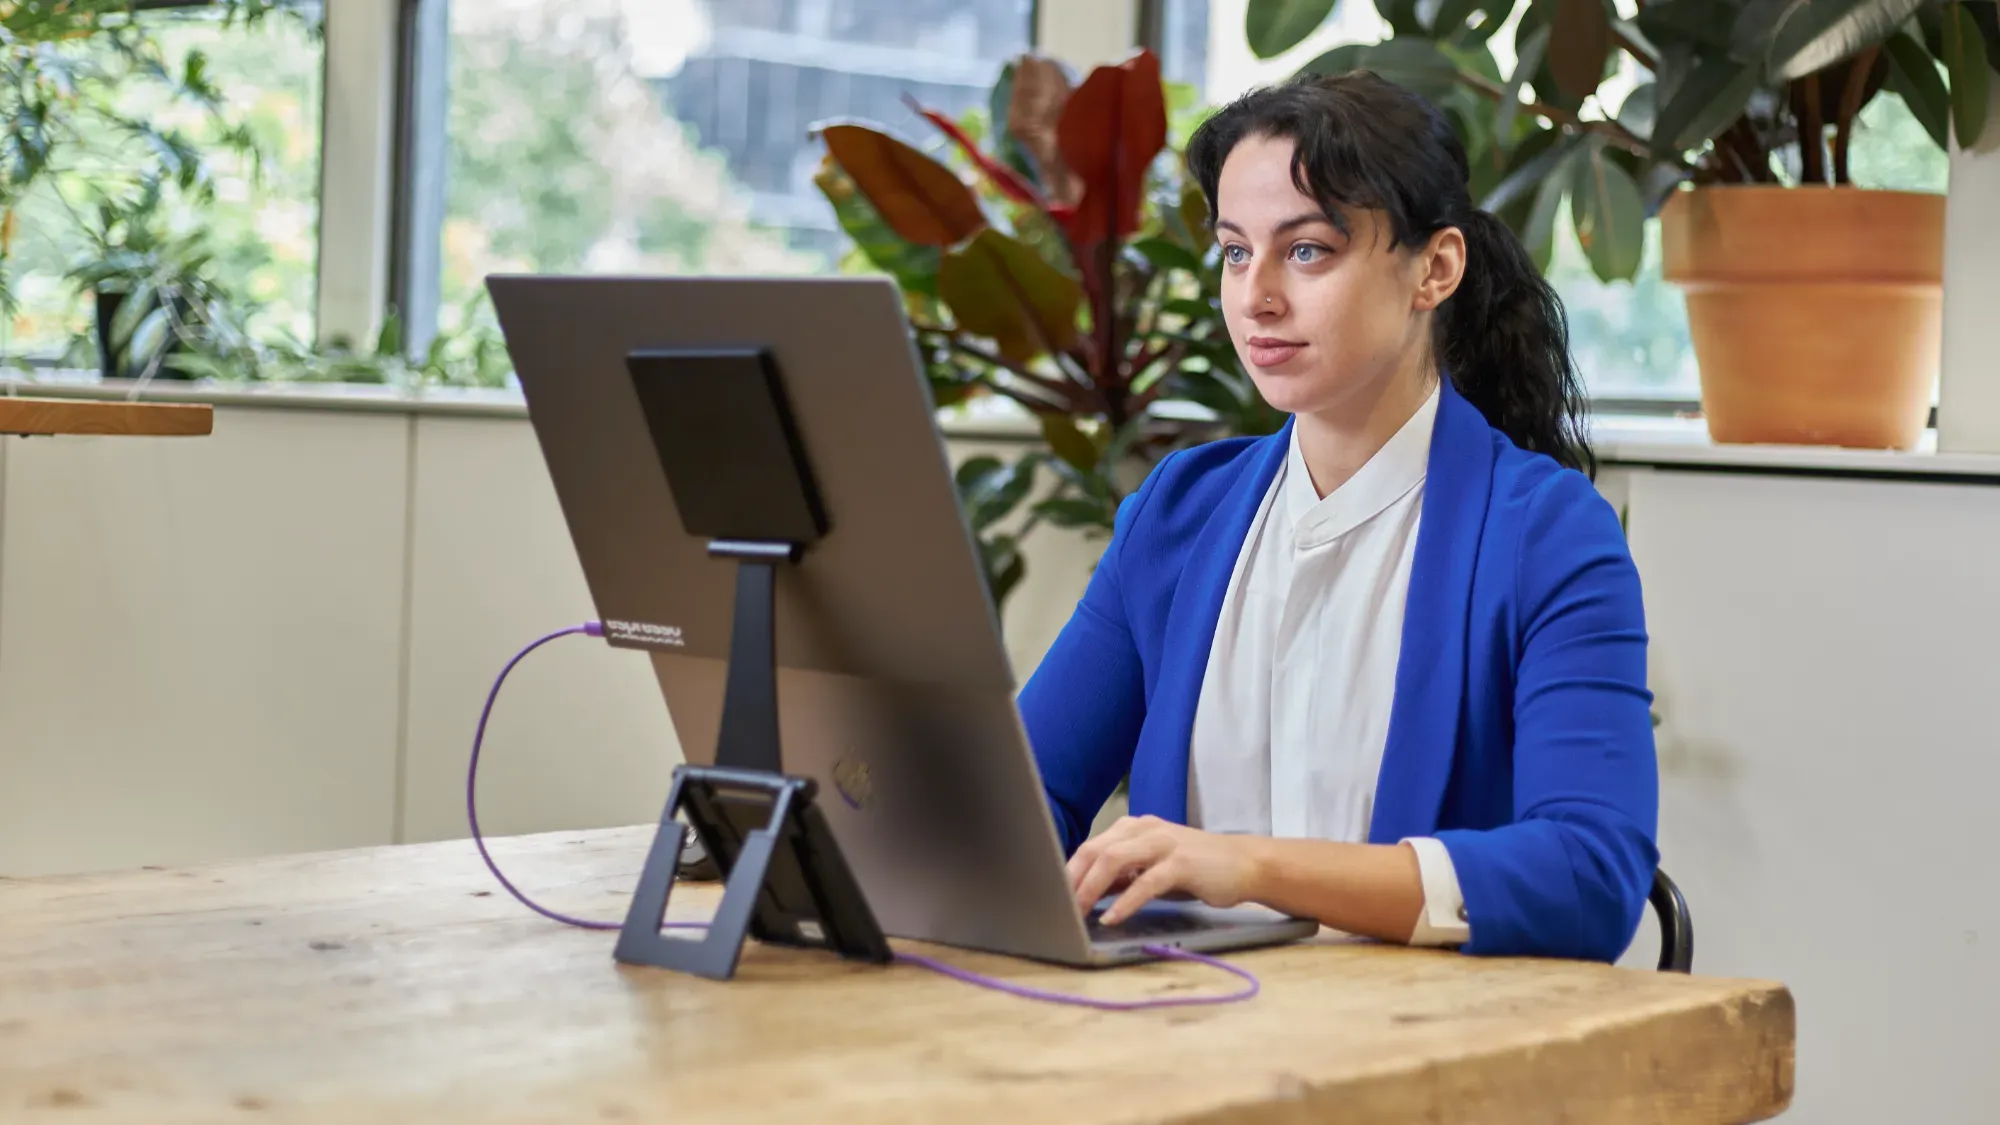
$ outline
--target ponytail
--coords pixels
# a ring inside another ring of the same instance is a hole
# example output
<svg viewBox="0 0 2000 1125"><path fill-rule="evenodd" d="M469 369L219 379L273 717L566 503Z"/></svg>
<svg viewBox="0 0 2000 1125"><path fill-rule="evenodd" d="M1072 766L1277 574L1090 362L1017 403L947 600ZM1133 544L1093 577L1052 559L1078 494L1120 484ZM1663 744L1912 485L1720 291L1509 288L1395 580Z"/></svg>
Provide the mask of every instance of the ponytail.
<svg viewBox="0 0 2000 1125"><path fill-rule="evenodd" d="M1459 287L1440 309L1434 324L1434 354L1460 394L1521 449L1548 455L1562 465L1594 475L1596 464L1587 436L1587 398L1571 357L1563 305L1510 228L1490 213L1472 207L1458 226L1467 242L1466 265Z"/></svg>
<svg viewBox="0 0 2000 1125"><path fill-rule="evenodd" d="M1448 119L1427 100L1366 70L1332 76L1304 75L1282 85L1252 91L1214 113L1197 129L1187 148L1186 161L1214 212L1221 165L1238 142L1249 136L1272 136L1293 141L1293 180L1336 218L1341 206L1381 210L1388 216L1396 246L1421 246L1440 229L1456 226L1466 238L1467 262L1459 288L1434 317L1433 356L1464 398L1515 445L1589 474L1596 468L1586 429L1587 400L1569 352L1564 307L1513 233L1499 219L1471 205L1466 154Z"/></svg>

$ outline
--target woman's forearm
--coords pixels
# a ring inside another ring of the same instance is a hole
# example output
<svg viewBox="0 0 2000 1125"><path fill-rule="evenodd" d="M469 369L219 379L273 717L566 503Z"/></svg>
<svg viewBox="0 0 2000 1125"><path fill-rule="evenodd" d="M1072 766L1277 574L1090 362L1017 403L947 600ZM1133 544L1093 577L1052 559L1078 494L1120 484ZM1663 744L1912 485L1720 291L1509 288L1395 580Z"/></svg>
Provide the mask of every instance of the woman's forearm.
<svg viewBox="0 0 2000 1125"><path fill-rule="evenodd" d="M1245 898L1295 916L1310 918L1344 932L1395 942L1408 942L1424 903L1424 891L1416 852L1407 845L1362 845L1314 840L1242 837L1251 860L1250 893Z"/></svg>

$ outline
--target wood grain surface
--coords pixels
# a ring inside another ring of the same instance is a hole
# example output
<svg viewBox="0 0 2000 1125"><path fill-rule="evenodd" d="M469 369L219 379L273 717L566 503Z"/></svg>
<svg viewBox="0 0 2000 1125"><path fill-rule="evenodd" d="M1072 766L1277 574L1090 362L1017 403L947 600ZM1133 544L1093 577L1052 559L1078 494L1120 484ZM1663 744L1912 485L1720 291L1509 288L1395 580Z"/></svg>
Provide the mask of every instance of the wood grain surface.
<svg viewBox="0 0 2000 1125"><path fill-rule="evenodd" d="M1792 1095L1794 1011L1782 985L1384 947L1338 937L1230 957L1263 978L1261 998L1222 1007L1112 1014L1031 1002L974 988L913 966L860 967L818 953L751 946L733 983L616 965L610 935L571 929L527 912L494 884L469 843L456 842L86 876L0 881L0 1122L279 1122L351 1123L594 1122L1323 1122L1743 1122L1778 1114ZM557 909L618 919L642 859L650 828L516 838L494 846L510 876ZM1160 964L1088 973L913 943L958 965L1029 984L1116 998L1229 989L1234 981L1200 965ZM715 899L712 886L681 886L670 914L701 918Z"/></svg>
<svg viewBox="0 0 2000 1125"><path fill-rule="evenodd" d="M26 398L0 396L0 435L77 435L200 436L212 433L214 408L205 404L181 404Z"/></svg>

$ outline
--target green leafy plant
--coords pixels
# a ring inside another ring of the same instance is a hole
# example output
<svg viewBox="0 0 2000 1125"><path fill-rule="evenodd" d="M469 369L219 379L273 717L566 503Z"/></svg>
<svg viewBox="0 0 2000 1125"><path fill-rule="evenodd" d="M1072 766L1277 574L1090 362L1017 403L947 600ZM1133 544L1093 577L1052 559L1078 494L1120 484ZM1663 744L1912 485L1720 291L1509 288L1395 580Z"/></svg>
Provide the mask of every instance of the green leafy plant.
<svg viewBox="0 0 2000 1125"><path fill-rule="evenodd" d="M281 332L254 338L245 325L251 307L229 284L205 215L215 200L216 158L225 154L246 160L254 178L264 156L248 125L232 117L200 49L173 57L163 45L161 4L127 0L33 0L0 10L0 284L0 302L12 303L4 282L18 210L30 190L50 191L83 238L64 279L96 302L102 314L96 332L77 336L64 359L78 365L99 361L106 373L131 377L377 383L404 386L505 386L512 374L503 339L477 307L465 310L463 330L439 334L420 355L409 354L400 319L392 311L376 338L360 348L345 340L318 346ZM274 14L304 20L318 34L313 10L297 0L222 0L191 16L243 28Z"/></svg>
<svg viewBox="0 0 2000 1125"><path fill-rule="evenodd" d="M163 184L195 203L213 198L212 156L224 150L257 159L256 143L247 126L227 120L222 94L211 79L205 54L195 50L175 64L141 15L161 5L140 0L23 0L0 7L0 308L15 308L9 268L20 208L30 191L44 185L74 211L79 185L87 185L101 200L136 200ZM279 10L299 7L293 0L228 0L213 7L217 19L251 23ZM163 109L176 106L194 106L207 135L196 135ZM105 216L99 203L97 236L132 216Z"/></svg>
<svg viewBox="0 0 2000 1125"><path fill-rule="evenodd" d="M87 248L67 271L67 280L93 296L99 312L97 332L79 338L71 353L96 352L106 375L135 378L212 376L252 357L255 349L238 316L239 300L216 276L213 248L200 227L178 232L169 229L165 216L166 183L156 177L146 179L132 196L99 198L83 226Z"/></svg>
<svg viewBox="0 0 2000 1125"><path fill-rule="evenodd" d="M868 123L834 122L817 127L828 151L816 182L832 204L861 264L894 277L903 290L936 403L942 408L987 395L1007 399L1039 420L1044 445L1011 462L991 457L969 459L957 472L961 498L984 551L992 593L1000 603L1023 575L1020 541L1041 523L1106 532L1130 482L1171 449L1220 433L1269 433L1283 421L1257 394L1234 353L1219 312L1220 261L1206 233L1206 204L1170 145L1168 101L1153 54L1143 51L1120 65L1096 67L1078 86L1055 61L1030 54L1006 66L984 113L959 122L913 102L912 107L945 137L950 155L942 162ZM1039 491L1043 468L1053 474L1053 487Z"/></svg>
<svg viewBox="0 0 2000 1125"><path fill-rule="evenodd" d="M513 377L512 362L501 333L488 319L472 315L485 299L482 294L460 320L463 328L435 333L420 355L408 348L400 314L391 310L371 346L360 349L342 340L321 349L294 344L267 349L252 377L294 381L378 383L415 389L424 387L497 388L507 386Z"/></svg>
<svg viewBox="0 0 2000 1125"><path fill-rule="evenodd" d="M152 178L134 196L99 199L84 228L88 247L65 276L74 284L93 294L102 311L97 332L79 337L66 358L80 365L97 357L108 375L144 380L161 377L238 381L341 382L402 386L502 387L512 376L511 360L481 296L458 318L464 329L436 334L420 355L409 352L400 316L391 310L373 342L362 348L341 339L320 347L286 336L259 340L243 324L244 301L217 276L216 255L205 229L198 225L177 233L167 229L166 184Z"/></svg>
<svg viewBox="0 0 2000 1125"><path fill-rule="evenodd" d="M1641 266L1644 223L1680 183L1847 184L1855 119L1885 86L1904 100L1938 145L1974 143L1987 126L1989 87L2000 64L2000 25L1993 0L1654 0L1640 5L1634 20L1621 19L1606 0L1376 0L1393 36L1380 43L1336 46L1303 69L1327 74L1367 67L1430 98L1451 118L1472 160L1474 197L1509 223L1546 269L1564 201L1595 273L1604 280L1631 279ZM1297 46L1331 16L1335 0L1249 0L1245 33L1254 52L1269 58ZM1512 19L1517 56L1512 74L1502 74L1487 41ZM1629 66L1643 77L1613 113L1602 92L1606 78Z"/></svg>

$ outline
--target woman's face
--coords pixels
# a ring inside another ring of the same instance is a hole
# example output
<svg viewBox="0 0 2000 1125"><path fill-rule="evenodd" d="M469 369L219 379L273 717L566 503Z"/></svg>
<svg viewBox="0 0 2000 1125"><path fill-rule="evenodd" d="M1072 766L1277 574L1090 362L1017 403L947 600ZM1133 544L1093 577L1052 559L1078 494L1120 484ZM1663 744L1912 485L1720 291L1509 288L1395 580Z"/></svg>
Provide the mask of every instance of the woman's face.
<svg viewBox="0 0 2000 1125"><path fill-rule="evenodd" d="M1386 213L1356 208L1345 211L1346 235L1292 179L1293 141L1256 135L1240 141L1223 162L1217 190L1215 234L1223 255L1221 302L1235 348L1264 398L1275 408L1295 415L1337 411L1361 397L1376 396L1397 377L1427 380L1429 313L1454 289L1463 266L1464 238L1454 227L1440 231L1421 249L1396 248Z"/></svg>

